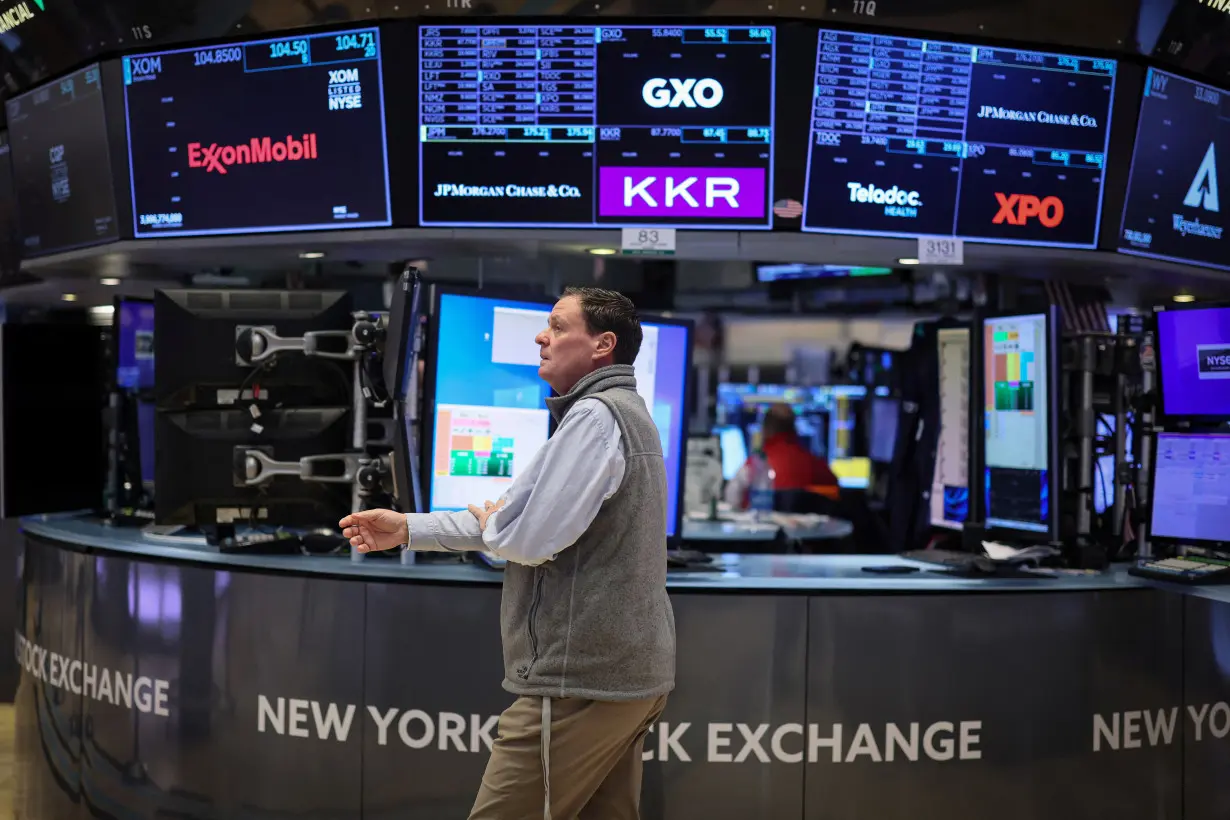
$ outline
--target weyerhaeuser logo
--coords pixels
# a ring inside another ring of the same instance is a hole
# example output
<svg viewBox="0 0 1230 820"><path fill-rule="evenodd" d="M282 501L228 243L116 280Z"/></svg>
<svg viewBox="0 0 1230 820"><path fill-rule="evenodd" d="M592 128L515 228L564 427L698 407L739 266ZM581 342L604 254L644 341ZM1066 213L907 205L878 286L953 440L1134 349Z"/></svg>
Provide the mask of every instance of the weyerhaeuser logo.
<svg viewBox="0 0 1230 820"><path fill-rule="evenodd" d="M712 78L696 79L673 79L655 78L647 81L642 88L642 97L645 103L653 108L699 108L711 109L719 105L724 97L724 88L720 82Z"/></svg>
<svg viewBox="0 0 1230 820"><path fill-rule="evenodd" d="M1219 194L1217 176L1215 144L1211 142L1195 175L1183 202L1186 207L1203 209L1212 212L1219 212Z"/></svg>
<svg viewBox="0 0 1230 820"><path fill-rule="evenodd" d="M1199 374L1199 379L1230 379L1230 345L1224 344L1197 345L1197 351Z"/></svg>
<svg viewBox="0 0 1230 820"><path fill-rule="evenodd" d="M288 161L313 160L318 159L317 137L315 133L308 133L297 139L288 135L285 139L276 141L269 137L253 138L247 143L235 145L220 145L214 142L207 146L197 142L187 144L189 168L204 168L207 173L214 172L225 175L230 167L238 165L263 164Z"/></svg>
<svg viewBox="0 0 1230 820"><path fill-rule="evenodd" d="M895 185L887 189L878 187L873 184L865 184L857 182L848 182L849 200L853 203L884 205L884 214L888 216L910 218L917 217L919 208L924 205L919 191L905 189Z"/></svg>
<svg viewBox="0 0 1230 820"><path fill-rule="evenodd" d="M1069 127L1096 128L1100 125L1097 119L1094 115L1075 113L1059 113L1042 110L1030 111L1014 109L997 106L983 105L976 116L981 119L988 119Z"/></svg>

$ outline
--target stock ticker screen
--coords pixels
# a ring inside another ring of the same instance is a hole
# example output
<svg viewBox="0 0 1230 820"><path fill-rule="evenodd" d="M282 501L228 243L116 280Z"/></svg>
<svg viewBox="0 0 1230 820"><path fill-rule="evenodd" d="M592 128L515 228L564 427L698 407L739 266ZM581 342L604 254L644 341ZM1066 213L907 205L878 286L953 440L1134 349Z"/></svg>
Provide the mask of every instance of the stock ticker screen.
<svg viewBox="0 0 1230 820"><path fill-rule="evenodd" d="M106 118L99 65L92 65L6 102L11 145L11 162L23 253L32 256L93 245L118 238L114 184L107 137Z"/></svg>
<svg viewBox="0 0 1230 820"><path fill-rule="evenodd" d="M510 26L421 27L420 31L420 157L422 225L545 227L642 225L758 229L771 228L775 31L774 27Z"/></svg>
<svg viewBox="0 0 1230 820"><path fill-rule="evenodd" d="M136 238L388 226L391 221L379 30L370 28L124 57L124 75Z"/></svg>
<svg viewBox="0 0 1230 820"><path fill-rule="evenodd" d="M1093 248L1096 244L1117 61L904 37L826 30L819 34L803 230L901 236L957 236L975 241Z"/></svg>
<svg viewBox="0 0 1230 820"><path fill-rule="evenodd" d="M1226 223L1221 215L1217 170L1217 156L1230 150L1230 101L1226 94L1213 87L1150 68L1146 78L1118 248L1121 252L1230 269L1230 249L1222 241Z"/></svg>

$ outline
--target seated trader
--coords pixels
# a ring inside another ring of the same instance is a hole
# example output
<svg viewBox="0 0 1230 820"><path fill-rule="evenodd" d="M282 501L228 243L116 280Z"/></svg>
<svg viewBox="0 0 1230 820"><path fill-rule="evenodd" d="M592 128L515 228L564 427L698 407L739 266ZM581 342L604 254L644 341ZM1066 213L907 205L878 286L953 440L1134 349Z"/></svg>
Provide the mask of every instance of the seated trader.
<svg viewBox="0 0 1230 820"><path fill-rule="evenodd" d="M546 401L559 427L497 502L454 513L402 514L386 510L359 511L341 520L344 535L362 552L400 547L433 551L485 551L508 560L503 581L501 624L506 690L519 697L503 714L470 820L590 820L635 820L639 815L643 740L661 714L675 678L675 622L666 589L667 481L659 433L637 388L633 365L643 336L634 305L620 293L586 288L569 290L552 309L547 327L534 339L540 348L539 374L559 395Z"/></svg>
<svg viewBox="0 0 1230 820"><path fill-rule="evenodd" d="M804 490L814 487L836 488L839 482L825 459L813 455L803 444L797 435L794 410L788 405L775 403L766 413L762 424L763 454L773 475L775 491ZM733 509L748 508L751 485L752 458L748 460L726 486L725 500Z"/></svg>

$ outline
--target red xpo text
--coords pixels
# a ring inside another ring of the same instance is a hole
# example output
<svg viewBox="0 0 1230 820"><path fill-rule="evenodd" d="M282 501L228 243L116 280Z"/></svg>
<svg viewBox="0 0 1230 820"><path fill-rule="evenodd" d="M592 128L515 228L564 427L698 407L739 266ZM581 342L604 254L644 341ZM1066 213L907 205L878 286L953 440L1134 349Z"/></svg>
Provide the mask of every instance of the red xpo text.
<svg viewBox="0 0 1230 820"><path fill-rule="evenodd" d="M276 141L269 137L253 138L247 144L219 146L216 142L206 146L200 143L189 143L188 148L188 164L190 168L204 168L207 172L228 173L228 168L235 165L260 164L289 161L313 160L318 158L316 133L308 133L299 138L288 136L283 140Z"/></svg>
<svg viewBox="0 0 1230 820"><path fill-rule="evenodd" d="M1027 224L1030 219L1036 217L1044 227L1054 228L1062 222L1064 215L1064 204L1057 196L1048 196L1042 199L1033 195L995 193L999 206L999 210L993 220L994 224L1006 223L1010 225L1022 226Z"/></svg>

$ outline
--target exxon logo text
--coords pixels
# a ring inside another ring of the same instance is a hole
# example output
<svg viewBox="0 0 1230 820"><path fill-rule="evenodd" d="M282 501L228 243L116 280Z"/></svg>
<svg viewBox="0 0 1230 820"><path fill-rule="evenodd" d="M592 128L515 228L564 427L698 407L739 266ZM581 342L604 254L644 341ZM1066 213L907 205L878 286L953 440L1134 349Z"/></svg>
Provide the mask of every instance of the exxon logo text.
<svg viewBox="0 0 1230 820"><path fill-rule="evenodd" d="M133 76L153 75L162 72L162 66L161 57L157 56L153 57L148 57L130 58L128 61L130 72Z"/></svg>
<svg viewBox="0 0 1230 820"><path fill-rule="evenodd" d="M204 168L206 172L215 172L225 175L231 166L287 161L314 160L318 158L316 133L307 133L298 139L288 135L284 140L275 141L268 137L250 139L249 143L236 145L219 145L215 143L205 146L201 143L189 143L188 148L188 164L190 168Z"/></svg>

